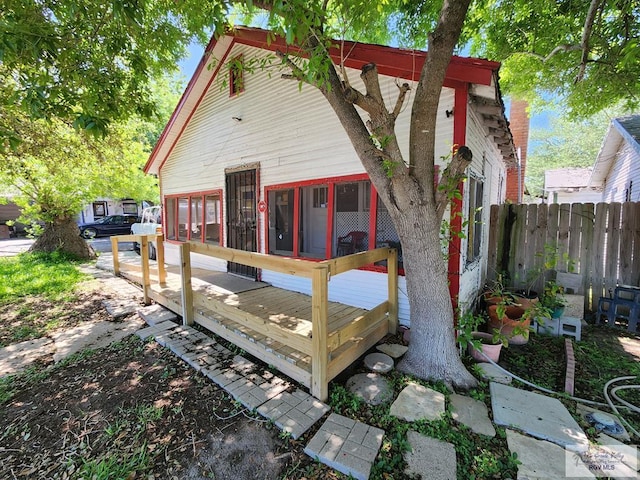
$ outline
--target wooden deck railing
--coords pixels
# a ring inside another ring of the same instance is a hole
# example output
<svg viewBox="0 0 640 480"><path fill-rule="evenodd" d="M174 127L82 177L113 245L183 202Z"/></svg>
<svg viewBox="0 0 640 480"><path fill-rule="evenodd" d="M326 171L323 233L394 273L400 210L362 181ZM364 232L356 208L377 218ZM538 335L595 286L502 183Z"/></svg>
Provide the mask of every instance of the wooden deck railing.
<svg viewBox="0 0 640 480"><path fill-rule="evenodd" d="M151 301L149 294L151 282L148 245L150 241L156 241L156 257L158 266L157 275L159 284L163 285L166 280L166 269L164 259L164 251L163 234L148 234L144 235L120 235L111 237L111 243L113 258L114 274L119 276L121 269L121 264L119 260L119 253L118 242L135 242L140 244L140 248L141 266L126 264L125 268L129 270L137 270L142 272L142 278L143 296L145 305L149 305Z"/></svg>
<svg viewBox="0 0 640 480"><path fill-rule="evenodd" d="M349 355L331 362L332 354L352 338L362 335L386 315L388 320L387 332L396 333L398 318L398 286L397 253L395 249L381 248L318 262L244 251L191 241L180 244L181 303L183 323L193 325L195 314L191 269L191 252L257 268L311 279L312 328L311 343L311 393L319 399L326 399L328 395L328 380L336 375L356 359ZM330 330L328 323L329 285L332 276L382 261L386 261L388 269L388 298L365 314L334 330ZM139 243L141 247L141 271L145 303L149 303L150 274L148 246L150 241L155 241L158 261L157 277L160 284L164 283L166 278L163 239L161 234L147 235L131 235L111 237L114 260L114 270L117 275L121 268L137 268L129 264L121 264L118 259L118 242L131 241ZM255 325L258 330L267 328L262 320L262 325ZM300 339L292 339L292 344L298 344Z"/></svg>

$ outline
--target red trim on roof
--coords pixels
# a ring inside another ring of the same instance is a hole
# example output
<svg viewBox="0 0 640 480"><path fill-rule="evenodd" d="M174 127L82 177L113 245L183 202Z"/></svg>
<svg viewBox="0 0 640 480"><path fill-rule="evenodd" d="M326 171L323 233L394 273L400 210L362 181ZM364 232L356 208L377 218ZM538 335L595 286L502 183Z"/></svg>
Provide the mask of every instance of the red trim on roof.
<svg viewBox="0 0 640 480"><path fill-rule="evenodd" d="M359 69L364 65L370 63L375 63L380 74L415 81L419 79L422 68L427 55L426 51L407 49L403 49L378 45L346 41L340 42L341 48L336 47L330 48L330 54L334 62L340 63L342 50L347 57L344 62L347 67ZM453 56L446 73L446 79L484 85L491 85L493 72L499 68L499 63L481 59ZM273 51L279 50L294 53L300 52L299 48L287 44L283 37L268 38L269 31L246 27L236 28L235 37L237 42L243 44Z"/></svg>
<svg viewBox="0 0 640 480"><path fill-rule="evenodd" d="M150 155L149 159L145 165L144 170L146 174L154 159L159 147L163 143L166 136L173 126L178 113L181 111L195 84L206 64L208 56L215 46L217 41L213 36L208 44L202 57L194 73L180 99L169 121L163 130Z"/></svg>

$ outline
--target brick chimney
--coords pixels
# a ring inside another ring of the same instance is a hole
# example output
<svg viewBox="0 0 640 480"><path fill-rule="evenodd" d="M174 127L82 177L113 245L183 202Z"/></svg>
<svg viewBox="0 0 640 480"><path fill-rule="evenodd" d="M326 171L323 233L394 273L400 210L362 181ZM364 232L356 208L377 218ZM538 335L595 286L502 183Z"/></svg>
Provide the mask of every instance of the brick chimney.
<svg viewBox="0 0 640 480"><path fill-rule="evenodd" d="M514 203L521 203L524 192L524 181L526 168L527 148L529 133L529 128L530 120L527 112L528 102L524 100L512 100L510 108L509 122L516 150L520 155L520 167L516 164L507 169L506 195L506 199Z"/></svg>

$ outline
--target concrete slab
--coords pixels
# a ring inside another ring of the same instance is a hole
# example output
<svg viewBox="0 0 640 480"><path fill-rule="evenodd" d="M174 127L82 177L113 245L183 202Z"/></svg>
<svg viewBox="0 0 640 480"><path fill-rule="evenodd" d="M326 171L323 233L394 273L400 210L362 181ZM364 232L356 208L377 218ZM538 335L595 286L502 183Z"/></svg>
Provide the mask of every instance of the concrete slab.
<svg viewBox="0 0 640 480"><path fill-rule="evenodd" d="M535 439L521 434L507 428L507 442L510 452L516 453L521 463L518 467L518 480L541 480L571 478L582 479L589 479L596 478L578 456L572 452L567 452L564 448L549 442ZM567 468L567 459L571 462L569 472Z"/></svg>
<svg viewBox="0 0 640 480"><path fill-rule="evenodd" d="M145 323L140 319L135 317L125 322L115 322L103 321L99 322L85 323L71 329L52 334L51 336L55 344L54 360L56 363L73 354L86 349L98 349L120 340L140 329Z"/></svg>
<svg viewBox="0 0 640 480"><path fill-rule="evenodd" d="M559 400L543 395L492 382L490 388L493 415L495 424L520 430L534 437L552 442L574 451L587 451L589 443L587 437L573 417Z"/></svg>
<svg viewBox="0 0 640 480"><path fill-rule="evenodd" d="M420 419L435 420L439 419L445 412L445 396L441 393L415 383L410 383L402 391L392 405L390 410L390 414L407 421L415 421Z"/></svg>
<svg viewBox="0 0 640 480"><path fill-rule="evenodd" d="M0 349L0 377L15 374L30 366L34 362L43 357L51 355L55 352L55 346L53 340L47 337L30 340L10 345Z"/></svg>
<svg viewBox="0 0 640 480"><path fill-rule="evenodd" d="M616 439L604 434L600 434L597 438L600 447L613 454L617 455L625 465L636 472L640 471L640 462L638 459L638 447L636 446L625 444Z"/></svg>
<svg viewBox="0 0 640 480"><path fill-rule="evenodd" d="M389 382L383 377L375 373L358 374L351 377L346 383L346 388L353 393L361 398L367 403L373 405L378 405L391 400L393 395L393 390Z"/></svg>
<svg viewBox="0 0 640 480"><path fill-rule="evenodd" d="M437 480L457 480L457 467L455 447L449 443L420 434L414 431L407 431L407 439L411 447L410 451L404 453L404 458L407 463L407 469L404 471L409 475L420 475L422 479Z"/></svg>
<svg viewBox="0 0 640 480"><path fill-rule="evenodd" d="M477 365L482 373L482 378L485 380L492 381L508 385L512 383L512 377L503 372L497 367L492 364L488 363L481 363Z"/></svg>
<svg viewBox="0 0 640 480"><path fill-rule="evenodd" d="M407 351L408 347L403 345L397 344L381 344L376 346L377 350L395 359L402 357Z"/></svg>
<svg viewBox="0 0 640 480"><path fill-rule="evenodd" d="M165 321L177 321L177 315L173 312L167 309L159 304L154 304L140 308L136 309L138 314L148 325L156 325Z"/></svg>
<svg viewBox="0 0 640 480"><path fill-rule="evenodd" d="M372 353L365 356L364 361L365 366L370 370L377 373L386 373L392 370L394 366L394 361L390 356L383 353Z"/></svg>
<svg viewBox="0 0 640 480"><path fill-rule="evenodd" d="M495 429L488 415L488 409L484 403L473 399L469 397L457 394L451 394L450 399L452 410L452 418L458 422L470 428L473 432L491 437L495 437L496 433Z"/></svg>
<svg viewBox="0 0 640 480"><path fill-rule="evenodd" d="M332 413L309 442L304 450L306 454L337 470L358 480L368 480L372 466L382 442L384 431L379 429L334 413Z"/></svg>

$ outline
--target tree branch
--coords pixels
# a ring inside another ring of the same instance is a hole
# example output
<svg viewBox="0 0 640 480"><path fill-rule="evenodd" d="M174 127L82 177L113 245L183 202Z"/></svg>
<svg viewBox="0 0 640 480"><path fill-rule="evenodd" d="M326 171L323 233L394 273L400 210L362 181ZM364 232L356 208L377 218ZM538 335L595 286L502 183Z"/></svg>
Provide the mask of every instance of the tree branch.
<svg viewBox="0 0 640 480"><path fill-rule="evenodd" d="M412 105L409 147L410 166L412 173L421 183L427 197L433 201L433 181L435 153L437 115L440 98L448 67L455 47L458 41L471 0L444 0L439 19L434 31L429 35L428 48L428 54L420 73L420 78L416 87Z"/></svg>
<svg viewBox="0 0 640 480"><path fill-rule="evenodd" d="M398 85L399 91L398 97L396 101L396 104L392 113L394 119L396 119L400 113L405 100L407 94L411 89L408 83L403 83L402 85Z"/></svg>
<svg viewBox="0 0 640 480"><path fill-rule="evenodd" d="M592 0L586 17L582 35L581 47L582 51L581 61L578 73L575 80L575 83L580 82L584 77L589 56L589 42L596 16L602 4L602 0Z"/></svg>
<svg viewBox="0 0 640 480"><path fill-rule="evenodd" d="M291 69L292 74L283 74L281 78L288 79L295 79L301 82L309 83L303 72L301 68L296 65L289 57L288 55L276 49L275 55L279 58Z"/></svg>
<svg viewBox="0 0 640 480"><path fill-rule="evenodd" d="M465 171L472 161L472 152L467 146L461 146L455 151L451 161L444 171L435 194L437 218L442 219L445 211L451 200L453 194L457 188L459 183L465 177Z"/></svg>

